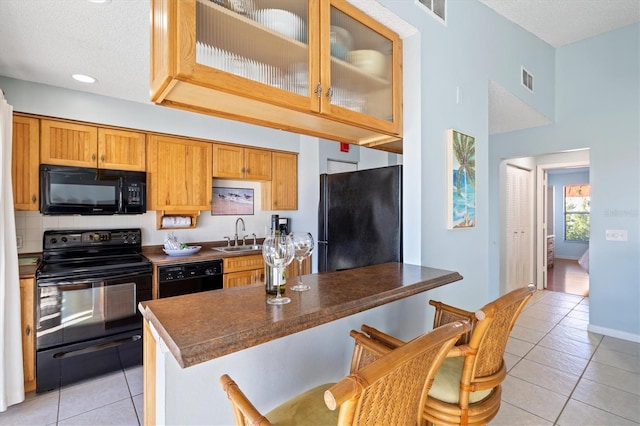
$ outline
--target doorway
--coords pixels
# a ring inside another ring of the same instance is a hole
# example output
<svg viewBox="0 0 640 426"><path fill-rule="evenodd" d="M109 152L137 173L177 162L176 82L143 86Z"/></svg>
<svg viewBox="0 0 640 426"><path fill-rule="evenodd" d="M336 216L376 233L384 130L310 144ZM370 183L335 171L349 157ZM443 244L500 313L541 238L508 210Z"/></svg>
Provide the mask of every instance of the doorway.
<svg viewBox="0 0 640 426"><path fill-rule="evenodd" d="M578 162L549 165L539 165L538 170L538 191L546 196L538 197L542 204L538 209L540 229L538 234L540 247L538 251L538 274L542 281L542 287L548 290L585 296L589 296L589 284L588 265L589 259L588 226L581 238L576 238L571 218L576 215L572 214L570 206L576 207L576 200L567 193L573 188L579 188L586 191L583 198L588 202L589 194L589 162Z"/></svg>
<svg viewBox="0 0 640 426"><path fill-rule="evenodd" d="M583 252L553 254L549 252L549 244L548 237L557 238L556 244L563 245L564 241L564 223L555 218L558 208L562 207L563 185L548 185L548 172L557 173L567 173L574 172L579 168L588 171L589 163L589 149L570 152L549 154L536 157L523 157L504 160L500 167L500 186L501 222L500 238L501 242L500 259L500 290L503 294L516 287L533 283L540 289L546 289L552 279L552 290L575 294L588 295L588 272L580 258ZM575 248L580 244L570 242ZM585 257L588 264L588 250Z"/></svg>

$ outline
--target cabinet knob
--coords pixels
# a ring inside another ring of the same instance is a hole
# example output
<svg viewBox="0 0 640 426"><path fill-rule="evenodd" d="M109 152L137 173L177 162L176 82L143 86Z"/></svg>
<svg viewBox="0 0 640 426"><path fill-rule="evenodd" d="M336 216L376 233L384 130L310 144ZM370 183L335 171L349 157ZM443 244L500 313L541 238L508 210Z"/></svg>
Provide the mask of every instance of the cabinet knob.
<svg viewBox="0 0 640 426"><path fill-rule="evenodd" d="M25 329L25 334L28 336L30 336L31 332L31 328L30 325L27 325Z"/></svg>
<svg viewBox="0 0 640 426"><path fill-rule="evenodd" d="M104 163L105 162L105 158L104 155L101 155L100 157L100 161Z"/></svg>
<svg viewBox="0 0 640 426"><path fill-rule="evenodd" d="M92 161L95 161L96 159L96 154L92 154L92 158L91 156Z"/></svg>
<svg viewBox="0 0 640 426"><path fill-rule="evenodd" d="M34 203L35 204L37 199L36 195L32 195L31 199L32 203Z"/></svg>
<svg viewBox="0 0 640 426"><path fill-rule="evenodd" d="M319 98L321 97L322 91L322 87L320 83L318 83L314 92L317 96Z"/></svg>
<svg viewBox="0 0 640 426"><path fill-rule="evenodd" d="M327 92L326 95L326 96L329 100L330 101L331 101L333 93L333 89L330 87Z"/></svg>

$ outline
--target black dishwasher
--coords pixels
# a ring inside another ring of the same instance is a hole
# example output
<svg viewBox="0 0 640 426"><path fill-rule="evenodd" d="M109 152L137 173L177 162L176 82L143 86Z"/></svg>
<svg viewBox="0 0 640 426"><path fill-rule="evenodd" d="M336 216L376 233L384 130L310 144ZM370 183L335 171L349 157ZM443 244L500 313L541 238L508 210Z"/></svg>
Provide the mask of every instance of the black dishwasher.
<svg viewBox="0 0 640 426"><path fill-rule="evenodd" d="M158 298L163 298L219 289L223 289L223 263L221 259L158 266Z"/></svg>

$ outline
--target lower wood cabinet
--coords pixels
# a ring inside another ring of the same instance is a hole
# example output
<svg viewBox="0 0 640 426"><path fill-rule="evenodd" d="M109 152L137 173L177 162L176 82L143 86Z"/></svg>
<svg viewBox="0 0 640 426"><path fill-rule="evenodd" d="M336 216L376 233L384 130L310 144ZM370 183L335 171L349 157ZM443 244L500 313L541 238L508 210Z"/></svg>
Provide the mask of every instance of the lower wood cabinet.
<svg viewBox="0 0 640 426"><path fill-rule="evenodd" d="M264 283L264 261L262 255L253 255L233 257L223 259L223 288L227 288L258 283Z"/></svg>
<svg viewBox="0 0 640 426"><path fill-rule="evenodd" d="M264 262L262 255L253 255L233 257L223 259L223 288L228 288L238 286L260 283L265 283ZM290 284L294 278L298 276L299 265L295 258L286 270L287 284ZM303 262L302 269L303 275L311 273L311 258L306 258Z"/></svg>
<svg viewBox="0 0 640 426"><path fill-rule="evenodd" d="M20 279L21 318L22 336L24 382L25 392L35 391L36 386L35 353L35 331L34 327L35 311L35 283L33 278Z"/></svg>

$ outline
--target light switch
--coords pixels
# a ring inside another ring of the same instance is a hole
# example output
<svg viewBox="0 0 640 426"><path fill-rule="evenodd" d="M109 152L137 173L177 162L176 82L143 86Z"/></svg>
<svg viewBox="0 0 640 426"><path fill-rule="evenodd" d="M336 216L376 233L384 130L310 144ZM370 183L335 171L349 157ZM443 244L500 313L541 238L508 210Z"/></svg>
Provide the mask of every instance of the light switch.
<svg viewBox="0 0 640 426"><path fill-rule="evenodd" d="M627 241L628 239L628 235L627 230L605 230L606 240L611 241Z"/></svg>

